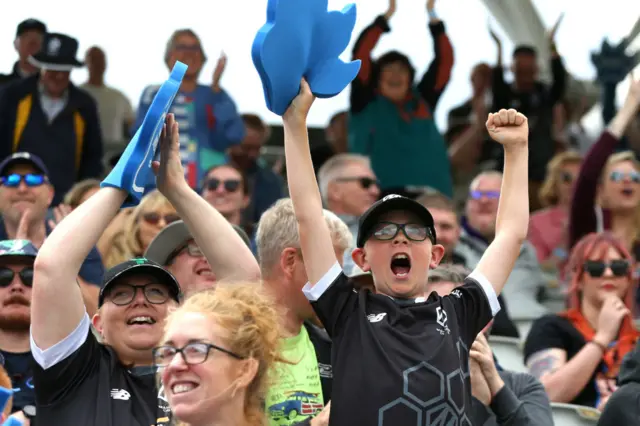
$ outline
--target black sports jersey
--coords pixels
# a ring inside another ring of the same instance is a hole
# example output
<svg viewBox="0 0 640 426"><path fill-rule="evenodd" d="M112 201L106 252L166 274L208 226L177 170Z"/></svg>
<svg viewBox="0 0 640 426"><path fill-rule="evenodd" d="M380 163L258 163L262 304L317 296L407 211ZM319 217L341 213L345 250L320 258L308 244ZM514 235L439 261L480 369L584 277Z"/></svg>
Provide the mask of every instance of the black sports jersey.
<svg viewBox="0 0 640 426"><path fill-rule="evenodd" d="M448 296L440 297L434 292L427 298L400 301L364 290L357 293L337 263L311 290L306 286L304 291L333 341L332 361L334 377L330 424L336 426L370 425L387 426L442 425L453 424L463 426L472 424L467 413L471 413L471 394L468 351L477 335L499 309L497 298L486 278L476 273L466 279L464 285L455 290Z"/></svg>
<svg viewBox="0 0 640 426"><path fill-rule="evenodd" d="M148 369L147 374L135 374L120 363L113 349L98 342L91 331L87 331L85 341L76 351L45 369L36 363L34 372L37 418L37 425L58 426L80 425L85 426L152 426L169 424L169 407L165 400L159 397L155 375L152 369Z"/></svg>

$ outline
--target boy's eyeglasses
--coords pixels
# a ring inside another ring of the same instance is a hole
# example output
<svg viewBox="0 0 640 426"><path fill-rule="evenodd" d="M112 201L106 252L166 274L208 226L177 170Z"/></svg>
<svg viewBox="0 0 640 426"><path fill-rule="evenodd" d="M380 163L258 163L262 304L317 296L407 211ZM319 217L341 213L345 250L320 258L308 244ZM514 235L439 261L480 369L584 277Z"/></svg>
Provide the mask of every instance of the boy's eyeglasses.
<svg viewBox="0 0 640 426"><path fill-rule="evenodd" d="M374 238L381 241L386 241L394 239L401 231L408 240L419 242L426 240L428 238L435 244L432 231L427 226L418 224L400 224L392 222L381 222L372 234Z"/></svg>

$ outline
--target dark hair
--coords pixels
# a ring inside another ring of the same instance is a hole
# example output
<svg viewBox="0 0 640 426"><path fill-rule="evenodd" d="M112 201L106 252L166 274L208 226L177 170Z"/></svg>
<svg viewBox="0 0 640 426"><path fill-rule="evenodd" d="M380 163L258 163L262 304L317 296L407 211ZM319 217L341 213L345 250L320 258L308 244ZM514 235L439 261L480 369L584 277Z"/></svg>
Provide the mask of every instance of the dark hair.
<svg viewBox="0 0 640 426"><path fill-rule="evenodd" d="M515 47L515 48L512 56L515 57L522 54L524 55L528 55L537 56L537 53L536 48L530 45L519 45Z"/></svg>
<svg viewBox="0 0 640 426"><path fill-rule="evenodd" d="M258 115L254 114L250 114L242 114L242 119L246 127L263 132L267 130L268 127Z"/></svg>
<svg viewBox="0 0 640 426"><path fill-rule="evenodd" d="M222 167L227 167L232 169L236 171L240 174L243 188L243 192L245 195L249 195L250 191L248 179L246 174L242 170L235 166L226 162L225 164L221 164L215 165L211 167L205 172L204 177L202 181L200 194L204 193L204 186L207 180L210 173L215 170Z"/></svg>
<svg viewBox="0 0 640 426"><path fill-rule="evenodd" d="M393 63L400 63L405 66L408 70L410 75L410 82L413 83L415 76L415 69L407 56L395 50L393 50L381 56L374 64L372 72L372 80L377 86L380 75L381 69L386 65Z"/></svg>

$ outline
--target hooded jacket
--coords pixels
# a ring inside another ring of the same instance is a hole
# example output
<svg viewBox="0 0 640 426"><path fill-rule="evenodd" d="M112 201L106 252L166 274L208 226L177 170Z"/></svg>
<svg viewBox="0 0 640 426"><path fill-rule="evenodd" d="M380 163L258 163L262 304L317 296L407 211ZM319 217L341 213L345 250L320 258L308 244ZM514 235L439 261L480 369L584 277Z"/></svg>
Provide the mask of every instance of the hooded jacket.
<svg viewBox="0 0 640 426"><path fill-rule="evenodd" d="M613 393L606 405L598 422L598 426L608 426L612 425L619 426L635 426L640 425L640 343L638 343L633 351L627 354L623 360L618 378L618 384L619 388Z"/></svg>

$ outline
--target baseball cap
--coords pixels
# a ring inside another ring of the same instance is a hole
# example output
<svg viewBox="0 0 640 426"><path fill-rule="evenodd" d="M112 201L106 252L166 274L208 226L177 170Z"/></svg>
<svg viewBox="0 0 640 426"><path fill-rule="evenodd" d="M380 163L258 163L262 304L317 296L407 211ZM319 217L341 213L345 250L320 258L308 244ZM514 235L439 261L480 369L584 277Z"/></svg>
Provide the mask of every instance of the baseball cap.
<svg viewBox="0 0 640 426"><path fill-rule="evenodd" d="M40 32L44 34L47 32L47 28L44 23L36 19L31 18L23 21L18 25L16 32L16 37L18 37L25 33L25 32L35 30Z"/></svg>
<svg viewBox="0 0 640 426"><path fill-rule="evenodd" d="M159 232L149 245L145 253L146 258L161 265L167 265L170 257L188 241L193 238L185 223L181 220L172 223ZM232 225L233 227L240 236L247 246L251 247L250 239L244 230L240 227L236 225Z"/></svg>
<svg viewBox="0 0 640 426"><path fill-rule="evenodd" d="M135 258L128 261L118 264L107 271L104 276L103 285L100 291L99 298L99 306L103 305L105 297L113 283L123 277L146 274L154 277L160 283L168 286L172 297L176 302L180 303L181 299L181 289L176 279L172 274L157 263L145 258Z"/></svg>
<svg viewBox="0 0 640 426"><path fill-rule="evenodd" d="M360 217L359 222L357 241L357 247L362 248L367 240L370 236L373 229L379 222L380 218L385 214L394 211L404 211L416 215L424 225L428 227L432 236L431 240L434 244L436 240L436 235L433 217L427 208L412 199L395 194L390 194L375 203Z"/></svg>
<svg viewBox="0 0 640 426"><path fill-rule="evenodd" d="M4 240L0 241L0 257L11 256L23 256L36 258L38 251L34 245L30 241L26 240L21 240L15 239L13 240Z"/></svg>
<svg viewBox="0 0 640 426"><path fill-rule="evenodd" d="M5 158L0 164L0 176L4 176L8 168L16 164L29 164L31 165L46 176L49 176L48 170L45 165L41 158L33 154L26 152L17 152Z"/></svg>

